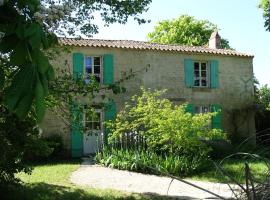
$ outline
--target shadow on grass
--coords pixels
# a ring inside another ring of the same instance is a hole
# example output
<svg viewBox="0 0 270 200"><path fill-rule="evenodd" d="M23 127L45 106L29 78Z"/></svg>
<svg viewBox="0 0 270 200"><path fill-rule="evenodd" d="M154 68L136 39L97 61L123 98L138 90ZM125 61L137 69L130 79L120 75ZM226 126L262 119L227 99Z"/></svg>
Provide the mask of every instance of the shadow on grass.
<svg viewBox="0 0 270 200"><path fill-rule="evenodd" d="M182 196L173 197L163 196L154 193L138 194L126 194L109 190L84 189L82 189L70 186L64 186L54 185L43 183L36 183L34 184L15 184L5 185L5 187L0 188L0 194L1 200L63 200L61 199L68 200L144 200L148 199L159 200L164 199L168 200L173 199L193 199L192 197Z"/></svg>

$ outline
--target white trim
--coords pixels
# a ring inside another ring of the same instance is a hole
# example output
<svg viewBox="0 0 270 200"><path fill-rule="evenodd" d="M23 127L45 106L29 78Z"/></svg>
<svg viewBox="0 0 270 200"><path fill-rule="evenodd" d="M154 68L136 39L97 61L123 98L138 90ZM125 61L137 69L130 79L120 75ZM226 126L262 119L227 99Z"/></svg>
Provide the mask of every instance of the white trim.
<svg viewBox="0 0 270 200"><path fill-rule="evenodd" d="M194 79L193 82L194 87L199 88L209 88L210 86L210 78L209 80L210 74L210 68L209 61L207 61L197 60L193 62L193 72L194 70L193 79ZM202 78L202 63L205 63L206 65L206 70L205 68L206 73L206 77L205 77L206 82L206 86L202 86L202 81L204 78L203 76ZM195 74L195 63L198 63L199 65L199 77L196 77ZM199 86L196 86L195 83L196 80L199 80Z"/></svg>

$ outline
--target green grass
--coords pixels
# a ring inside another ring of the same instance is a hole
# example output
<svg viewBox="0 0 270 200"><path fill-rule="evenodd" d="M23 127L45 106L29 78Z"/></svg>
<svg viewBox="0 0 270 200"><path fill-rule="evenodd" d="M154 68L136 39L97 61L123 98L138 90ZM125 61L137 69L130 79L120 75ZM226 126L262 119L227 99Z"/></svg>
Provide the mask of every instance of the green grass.
<svg viewBox="0 0 270 200"><path fill-rule="evenodd" d="M195 175L188 177L189 178L196 180L208 181L213 182L223 182L223 183L227 182L231 183L232 181L230 180L225 176L220 173L212 163L209 163L205 170ZM244 162L245 161L233 159L235 160L230 160L223 163L222 166L226 172L232 176L240 183L244 183L245 180L244 175ZM253 175L255 180L262 181L266 178L267 171L268 172L269 172L268 168L264 162L262 161L248 161L249 166L252 174Z"/></svg>
<svg viewBox="0 0 270 200"><path fill-rule="evenodd" d="M23 182L21 184L15 185L6 186L4 193L0 188L1 199L11 199L40 200L58 200L62 199L69 200L119 200L134 200L157 199L164 199L164 198L157 196L133 194L131 193L126 193L114 190L108 189L105 190L89 188L84 187L80 187L73 185L69 182L69 178L72 172L76 170L79 166L80 160L75 161L57 162L49 163L45 163L35 164L31 175L23 173L16 174L19 179Z"/></svg>
<svg viewBox="0 0 270 200"><path fill-rule="evenodd" d="M30 175L23 173L17 174L17 178L21 179L22 184L7 186L4 192L0 190L1 199L14 199L37 200L58 200L62 199L69 200L84 200L88 199L95 200L121 200L134 200L157 199L165 199L167 198L154 195L149 195L125 193L119 191L106 189L107 190L96 189L84 187L80 187L73 185L69 182L69 178L72 172L78 168L80 164L80 160L75 160L73 161L44 163L34 164L34 169ZM209 164L208 168L198 174L188 177L194 180L198 180L218 182L227 182L228 180L215 169L213 165ZM240 182L244 183L243 172L243 161L236 160L232 160L224 164L224 168ZM264 180L267 169L263 162L253 161L249 163L255 179Z"/></svg>

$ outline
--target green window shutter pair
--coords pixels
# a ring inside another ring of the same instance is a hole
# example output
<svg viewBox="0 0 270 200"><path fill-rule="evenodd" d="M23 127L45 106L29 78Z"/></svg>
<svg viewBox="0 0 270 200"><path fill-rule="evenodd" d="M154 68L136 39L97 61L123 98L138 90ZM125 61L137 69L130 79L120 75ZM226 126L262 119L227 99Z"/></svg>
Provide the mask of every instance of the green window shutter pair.
<svg viewBox="0 0 270 200"><path fill-rule="evenodd" d="M216 129L222 129L222 110L220 105L218 104L213 104L215 105L211 105L211 112L217 112L217 113L212 119L212 120L211 124L213 129L215 128ZM186 111L187 112L192 113L190 114L194 114L194 106L191 104L187 104Z"/></svg>
<svg viewBox="0 0 270 200"><path fill-rule="evenodd" d="M71 156L74 157L81 157L83 152L83 112L79 105L75 102L74 102L71 108L72 121L71 124ZM109 54L107 54L103 56L103 83L106 84L113 84L114 78L114 70L113 55ZM81 53L75 52L77 53L73 53L73 78L76 80L82 78L85 69L84 68L84 55ZM116 111L115 106L115 104L111 103L109 103L113 105L112 106L107 106L112 108L106 111L105 109L105 119L112 119L112 116L115 116Z"/></svg>
<svg viewBox="0 0 270 200"><path fill-rule="evenodd" d="M194 85L194 63L192 59L185 59L184 62L185 80L185 85L188 87L193 87ZM218 61L216 60L212 60L210 63L210 87L213 88L217 88L219 87L218 74Z"/></svg>
<svg viewBox="0 0 270 200"><path fill-rule="evenodd" d="M106 84L113 84L114 80L114 62L113 55L111 54L106 54L104 55L103 56L103 83ZM81 53L73 53L73 76L75 80L81 78L84 73L84 55Z"/></svg>

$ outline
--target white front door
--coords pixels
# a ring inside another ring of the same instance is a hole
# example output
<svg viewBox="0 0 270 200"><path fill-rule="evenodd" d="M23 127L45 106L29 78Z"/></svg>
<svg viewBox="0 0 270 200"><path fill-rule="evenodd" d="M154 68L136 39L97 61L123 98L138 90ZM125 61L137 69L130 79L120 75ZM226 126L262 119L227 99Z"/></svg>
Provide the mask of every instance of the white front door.
<svg viewBox="0 0 270 200"><path fill-rule="evenodd" d="M92 154L97 152L102 142L101 138L102 126L101 121L102 123L102 110L96 110L95 113L88 114L84 114L84 119L85 131L84 136L83 151L84 155L87 155Z"/></svg>

